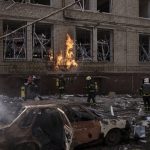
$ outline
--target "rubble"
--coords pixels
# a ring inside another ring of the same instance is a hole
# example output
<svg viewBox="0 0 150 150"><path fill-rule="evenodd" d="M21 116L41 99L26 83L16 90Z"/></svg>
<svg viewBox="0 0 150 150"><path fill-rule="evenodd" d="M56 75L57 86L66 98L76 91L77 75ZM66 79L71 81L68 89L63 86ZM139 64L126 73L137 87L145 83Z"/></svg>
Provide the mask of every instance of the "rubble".
<svg viewBox="0 0 150 150"><path fill-rule="evenodd" d="M120 150L134 150L136 149L141 150L145 150L147 146L150 142L150 131L149 127L150 123L150 112L145 112L144 109L142 98L133 98L132 96L128 95L116 95L110 98L109 96L97 96L96 99L96 105L86 103L86 99L87 99L86 95L65 95L59 100L57 99L58 95L53 95L49 96L44 96L41 98L54 103L57 102L63 103L64 102L70 103L71 102L80 103L80 104L85 106L92 110L97 110L98 114L101 118L108 117L108 119L111 119L112 117L116 118L128 119L132 127L133 134L131 134L130 140L125 143L121 143L121 144L111 148L113 150L119 149ZM1 108L3 106L5 106L9 112L9 114L13 115L16 111L16 109L20 107L22 102L23 101L19 98L10 98L6 96L0 95L0 106L0 110L3 111ZM110 148L109 147L101 145L102 150L110 150ZM113 108L112 115L110 110L110 108ZM90 150L94 150L93 146ZM1 117L2 115L4 113L1 113ZM136 139L138 138L139 140Z"/></svg>

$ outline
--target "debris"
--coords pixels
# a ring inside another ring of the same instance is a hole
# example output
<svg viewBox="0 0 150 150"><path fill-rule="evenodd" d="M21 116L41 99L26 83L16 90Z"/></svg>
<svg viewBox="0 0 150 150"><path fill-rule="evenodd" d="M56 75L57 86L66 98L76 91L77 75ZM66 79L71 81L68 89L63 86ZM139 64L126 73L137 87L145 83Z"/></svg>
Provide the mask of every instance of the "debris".
<svg viewBox="0 0 150 150"><path fill-rule="evenodd" d="M116 95L116 93L114 92L109 92L108 96L111 97L115 97Z"/></svg>
<svg viewBox="0 0 150 150"><path fill-rule="evenodd" d="M111 110L111 115L114 116L114 113L112 105L110 108Z"/></svg>
<svg viewBox="0 0 150 150"><path fill-rule="evenodd" d="M146 137L145 130L145 126L138 125L134 127L134 136L137 138L145 138Z"/></svg>

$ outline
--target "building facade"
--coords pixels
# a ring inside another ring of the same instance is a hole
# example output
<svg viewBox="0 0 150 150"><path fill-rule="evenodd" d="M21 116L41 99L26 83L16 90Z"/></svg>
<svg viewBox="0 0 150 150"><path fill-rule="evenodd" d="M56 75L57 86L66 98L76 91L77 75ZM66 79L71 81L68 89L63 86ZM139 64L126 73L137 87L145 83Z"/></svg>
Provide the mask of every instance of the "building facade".
<svg viewBox="0 0 150 150"><path fill-rule="evenodd" d="M50 94L56 92L55 83L56 78L61 74L63 74L67 82L66 87L66 93L84 93L85 77L90 74L98 82L99 88L99 94L104 94L113 91L117 93L131 93L136 94L141 83L144 77L150 77L150 0L83 0L66 9L61 11L62 8L75 2L75 0L0 0L0 36L5 35L23 26L26 27L0 39L0 93L5 93L9 95L19 95L20 91L20 87L24 82L28 75L34 74L41 76L40 84L41 90L41 94ZM54 68L56 56L60 50L65 51L65 46L66 36L68 33L74 41L74 52L76 60L78 64L78 68L74 70L64 71L56 71ZM59 12L47 18L32 24L33 21L44 17L58 10L61 10Z"/></svg>

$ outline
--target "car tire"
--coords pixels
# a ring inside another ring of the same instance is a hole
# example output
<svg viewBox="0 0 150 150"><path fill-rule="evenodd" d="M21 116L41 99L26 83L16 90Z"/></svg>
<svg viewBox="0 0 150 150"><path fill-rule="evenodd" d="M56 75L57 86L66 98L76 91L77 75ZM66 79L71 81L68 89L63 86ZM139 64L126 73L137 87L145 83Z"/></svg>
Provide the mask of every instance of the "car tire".
<svg viewBox="0 0 150 150"><path fill-rule="evenodd" d="M36 144L32 143L24 143L17 145L15 148L15 150L39 150L38 146Z"/></svg>
<svg viewBox="0 0 150 150"><path fill-rule="evenodd" d="M107 134L105 138L105 144L110 145L108 146L113 146L119 144L121 140L121 133L120 129L114 129L110 130Z"/></svg>

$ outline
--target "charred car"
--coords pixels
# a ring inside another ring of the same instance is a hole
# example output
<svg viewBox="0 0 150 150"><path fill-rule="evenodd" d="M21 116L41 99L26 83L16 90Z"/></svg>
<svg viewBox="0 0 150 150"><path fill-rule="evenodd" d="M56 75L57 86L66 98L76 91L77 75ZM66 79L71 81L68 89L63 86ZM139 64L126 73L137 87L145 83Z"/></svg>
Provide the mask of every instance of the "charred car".
<svg viewBox="0 0 150 150"><path fill-rule="evenodd" d="M4 124L0 120L1 124L0 129L0 150L60 150L68 150L78 146L90 144L96 144L101 142L105 140L106 144L113 145L118 144L122 138L126 135L123 133L128 133L128 124L126 120L108 119L103 119L98 116L95 112L90 110L83 106L78 104L59 103L47 101L40 101L36 102L30 101L29 103L25 103L17 112L18 112L14 117L10 117L9 116L10 120L3 120Z"/></svg>
<svg viewBox="0 0 150 150"><path fill-rule="evenodd" d="M98 111L84 107L84 106L76 104L66 104L65 106L64 104L62 108L64 112L65 112L69 119L73 128L74 133L73 140L74 144L76 145L89 144L100 143L104 142L108 145L115 145L122 141L123 140L128 140L130 135L130 125L128 121L127 120L114 117L110 116L105 116L105 118L103 113L103 116L98 114Z"/></svg>
<svg viewBox="0 0 150 150"><path fill-rule="evenodd" d="M47 104L45 105L32 105L21 107L18 111L18 112L15 116L8 120L1 119L0 134L0 150L69 150L71 145L72 141L73 134L71 125L67 117L63 111L57 105L51 104Z"/></svg>

